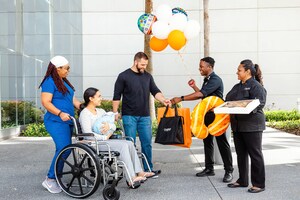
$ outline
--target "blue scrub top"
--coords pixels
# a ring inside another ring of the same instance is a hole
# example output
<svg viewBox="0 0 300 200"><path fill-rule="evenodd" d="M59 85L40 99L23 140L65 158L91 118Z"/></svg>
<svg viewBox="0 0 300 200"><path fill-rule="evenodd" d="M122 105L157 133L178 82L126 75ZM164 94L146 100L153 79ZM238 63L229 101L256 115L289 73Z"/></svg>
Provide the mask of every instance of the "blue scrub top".
<svg viewBox="0 0 300 200"><path fill-rule="evenodd" d="M67 92L64 94L60 92L56 86L52 77L48 77L43 83L41 86L42 90L42 92L45 92L53 94L52 101L53 105L57 108L63 112L67 113L72 116L74 116L74 110L73 101L74 91L65 81L64 84L67 88L69 92ZM47 111L44 117L44 121L55 121L64 123L59 116L55 115L48 111ZM72 124L71 120L68 121L68 123Z"/></svg>

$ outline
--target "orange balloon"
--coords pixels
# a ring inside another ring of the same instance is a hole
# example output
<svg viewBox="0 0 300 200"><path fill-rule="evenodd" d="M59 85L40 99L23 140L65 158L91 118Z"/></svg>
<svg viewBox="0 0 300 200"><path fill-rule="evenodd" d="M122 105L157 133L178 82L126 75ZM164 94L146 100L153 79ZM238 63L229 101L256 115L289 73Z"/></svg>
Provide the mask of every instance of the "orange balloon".
<svg viewBox="0 0 300 200"><path fill-rule="evenodd" d="M183 32L178 30L174 30L170 32L168 36L168 44L175 50L180 50L186 43L186 39Z"/></svg>
<svg viewBox="0 0 300 200"><path fill-rule="evenodd" d="M161 51L165 49L168 45L168 40L166 39L159 39L154 36L150 39L149 45L150 43L150 48L155 51Z"/></svg>

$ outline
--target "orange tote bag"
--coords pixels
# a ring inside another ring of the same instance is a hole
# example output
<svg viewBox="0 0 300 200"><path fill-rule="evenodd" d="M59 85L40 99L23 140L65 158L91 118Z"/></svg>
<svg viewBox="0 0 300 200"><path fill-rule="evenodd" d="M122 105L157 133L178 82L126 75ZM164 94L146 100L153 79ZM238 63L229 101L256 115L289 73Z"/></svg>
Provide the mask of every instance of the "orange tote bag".
<svg viewBox="0 0 300 200"><path fill-rule="evenodd" d="M191 127L190 109L188 108L178 108L178 115L183 117L184 121L183 128L184 140L184 144L174 144L174 145L182 147L190 148L190 147L192 143L192 135L190 125ZM166 107L161 107L157 109L157 117L158 125L161 118L162 118L165 111ZM175 114L175 109L173 108L169 108L167 113L166 115L167 117L176 115Z"/></svg>

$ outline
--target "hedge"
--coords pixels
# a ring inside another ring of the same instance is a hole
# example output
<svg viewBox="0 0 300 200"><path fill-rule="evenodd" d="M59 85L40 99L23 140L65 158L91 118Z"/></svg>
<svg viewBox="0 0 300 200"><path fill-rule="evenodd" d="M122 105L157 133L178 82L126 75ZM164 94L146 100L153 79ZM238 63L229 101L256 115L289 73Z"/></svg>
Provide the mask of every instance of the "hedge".
<svg viewBox="0 0 300 200"><path fill-rule="evenodd" d="M43 121L42 118L43 114L42 110L41 110L37 108L36 107L33 102L27 101L2 101L1 104L1 108L2 128L7 128L19 125L24 125L32 123L39 123Z"/></svg>

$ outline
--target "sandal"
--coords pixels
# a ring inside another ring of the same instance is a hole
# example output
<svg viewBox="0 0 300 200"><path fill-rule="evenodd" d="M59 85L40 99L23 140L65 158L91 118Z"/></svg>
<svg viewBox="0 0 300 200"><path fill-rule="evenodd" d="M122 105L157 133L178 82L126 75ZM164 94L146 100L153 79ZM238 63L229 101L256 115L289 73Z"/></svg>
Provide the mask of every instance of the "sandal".
<svg viewBox="0 0 300 200"><path fill-rule="evenodd" d="M148 179L146 177L142 176L137 176L134 180L140 181L138 182L143 183ZM138 179L139 180L137 180L137 179Z"/></svg>
<svg viewBox="0 0 300 200"><path fill-rule="evenodd" d="M136 189L141 186L141 183L139 181L135 181L134 183L134 180L132 186L127 180L126 182L128 186L128 188L132 189Z"/></svg>
<svg viewBox="0 0 300 200"><path fill-rule="evenodd" d="M134 189L138 188L141 184L142 183L148 178L137 176L136 177L132 179L132 183L133 183L131 186L131 182L126 181L127 184L129 188Z"/></svg>
<svg viewBox="0 0 300 200"><path fill-rule="evenodd" d="M147 179L147 178L151 178L157 175L153 172L144 172L143 176L142 174L141 176Z"/></svg>
<svg viewBox="0 0 300 200"><path fill-rule="evenodd" d="M257 193L261 192L265 190L265 188L252 187L248 189L248 192L253 193Z"/></svg>
<svg viewBox="0 0 300 200"><path fill-rule="evenodd" d="M140 185L140 182L133 182L133 185L130 185L128 181L126 181L127 184L130 189L138 189L136 188L140 187L141 183Z"/></svg>
<svg viewBox="0 0 300 200"><path fill-rule="evenodd" d="M138 176L134 178L133 181L133 182L136 181L142 182L147 180L147 177L142 176Z"/></svg>
<svg viewBox="0 0 300 200"><path fill-rule="evenodd" d="M237 182L233 182L235 183L231 183L227 184L228 187L233 188L244 187L248 187L246 185L242 185Z"/></svg>

